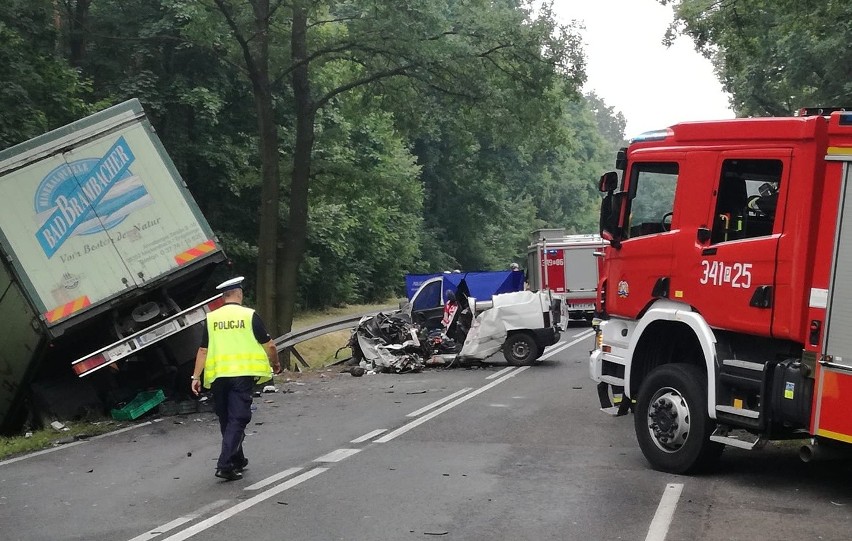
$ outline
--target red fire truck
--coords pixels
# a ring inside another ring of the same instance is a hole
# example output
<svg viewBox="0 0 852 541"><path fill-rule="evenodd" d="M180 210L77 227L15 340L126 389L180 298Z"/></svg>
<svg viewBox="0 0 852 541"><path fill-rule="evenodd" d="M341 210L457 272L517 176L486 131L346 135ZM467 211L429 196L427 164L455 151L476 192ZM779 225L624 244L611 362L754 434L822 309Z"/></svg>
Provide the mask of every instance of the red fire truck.
<svg viewBox="0 0 852 541"><path fill-rule="evenodd" d="M594 313L601 263L601 257L595 257L595 253L602 254L602 248L608 243L596 234L585 234L565 235L564 229L541 229L531 233L527 254L528 282L531 290L550 290L553 297L561 300L562 320L577 319L591 320Z"/></svg>
<svg viewBox="0 0 852 541"><path fill-rule="evenodd" d="M710 467L726 445L749 449L759 447L768 440L803 439L800 455L806 461L824 453L847 453L852 439L852 289L852 111L804 109L798 116L685 123L639 136L617 155L616 170L601 176L601 231L608 240L597 307L601 314L597 346L590 356L591 379L623 390L633 407L637 443L654 469L682 474Z"/></svg>

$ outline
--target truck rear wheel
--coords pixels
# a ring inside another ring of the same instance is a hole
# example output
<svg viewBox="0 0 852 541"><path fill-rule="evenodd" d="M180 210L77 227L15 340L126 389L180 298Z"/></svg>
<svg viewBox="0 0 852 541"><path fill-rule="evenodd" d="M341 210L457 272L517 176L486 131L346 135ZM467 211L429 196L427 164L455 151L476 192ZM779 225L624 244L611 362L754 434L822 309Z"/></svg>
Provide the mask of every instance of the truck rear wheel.
<svg viewBox="0 0 852 541"><path fill-rule="evenodd" d="M654 469L670 473L682 474L702 470L712 465L719 456L725 445L709 441L714 426L706 411L707 405L706 376L697 366L685 364L666 364L655 369L650 373L640 388L634 418L637 440L644 455Z"/></svg>
<svg viewBox="0 0 852 541"><path fill-rule="evenodd" d="M509 335L503 345L503 353L506 360L509 364L516 366L532 365L540 355L540 348L532 335L524 332L519 332Z"/></svg>

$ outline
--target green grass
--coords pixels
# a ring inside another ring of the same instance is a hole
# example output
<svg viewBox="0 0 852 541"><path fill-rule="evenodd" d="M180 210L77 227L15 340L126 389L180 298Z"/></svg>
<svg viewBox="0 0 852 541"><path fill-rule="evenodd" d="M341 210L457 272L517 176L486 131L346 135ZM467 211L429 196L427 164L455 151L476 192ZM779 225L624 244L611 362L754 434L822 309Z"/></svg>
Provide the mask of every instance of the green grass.
<svg viewBox="0 0 852 541"><path fill-rule="evenodd" d="M126 424L111 420L70 422L64 423L67 430L57 430L51 427L29 433L25 436L5 437L0 437L0 460L7 458L40 450L103 434L120 428Z"/></svg>
<svg viewBox="0 0 852 541"><path fill-rule="evenodd" d="M58 431L50 427L34 431L28 436L0 437L0 460L72 442L76 440L109 432L130 424L105 418L95 421L64 422L68 431ZM351 331L346 330L324 335L302 343L296 346L297 351L310 364L307 370L322 368L335 362L335 353L347 344ZM294 319L293 326L294 330L315 325L327 320L374 311L388 311L398 308L398 302L393 300L383 304L371 305L356 305L300 314ZM352 354L347 347L340 351L337 361L348 357ZM291 366L297 362L294 357L291 361Z"/></svg>

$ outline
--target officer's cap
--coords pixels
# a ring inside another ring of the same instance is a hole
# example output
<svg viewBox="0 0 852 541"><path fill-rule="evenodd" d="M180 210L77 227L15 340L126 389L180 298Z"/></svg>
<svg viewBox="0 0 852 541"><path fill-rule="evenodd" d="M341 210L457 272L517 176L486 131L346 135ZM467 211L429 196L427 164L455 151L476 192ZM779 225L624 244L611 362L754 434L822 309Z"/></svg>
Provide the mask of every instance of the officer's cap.
<svg viewBox="0 0 852 541"><path fill-rule="evenodd" d="M224 292L236 289L241 289L244 278L243 276L239 276L228 280L216 286L216 289L224 293Z"/></svg>

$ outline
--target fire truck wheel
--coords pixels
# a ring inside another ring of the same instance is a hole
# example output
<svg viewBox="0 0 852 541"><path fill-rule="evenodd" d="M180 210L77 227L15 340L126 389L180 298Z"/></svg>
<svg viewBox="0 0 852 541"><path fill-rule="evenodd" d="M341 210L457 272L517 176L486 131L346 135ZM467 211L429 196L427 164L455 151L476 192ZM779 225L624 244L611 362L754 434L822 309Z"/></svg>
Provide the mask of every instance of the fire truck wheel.
<svg viewBox="0 0 852 541"><path fill-rule="evenodd" d="M713 464L725 446L708 440L714 427L706 412L707 397L706 388L706 378L702 370L696 366L685 364L667 364L657 368L650 373L640 388L634 418L637 440L644 455L654 468L661 471L678 474L689 473L705 469Z"/></svg>
<svg viewBox="0 0 852 541"><path fill-rule="evenodd" d="M508 336L503 346L503 353L506 360L510 365L519 366L529 365L533 364L540 355L539 353L540 349L533 336L523 332L519 332Z"/></svg>

